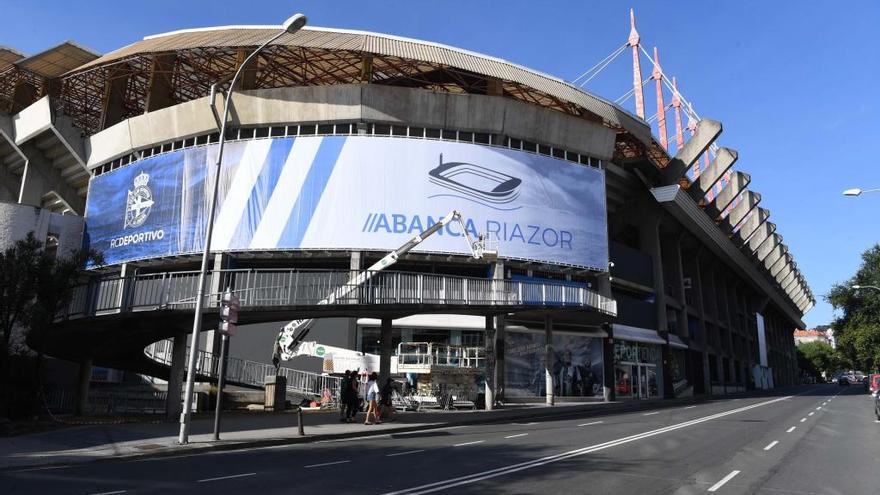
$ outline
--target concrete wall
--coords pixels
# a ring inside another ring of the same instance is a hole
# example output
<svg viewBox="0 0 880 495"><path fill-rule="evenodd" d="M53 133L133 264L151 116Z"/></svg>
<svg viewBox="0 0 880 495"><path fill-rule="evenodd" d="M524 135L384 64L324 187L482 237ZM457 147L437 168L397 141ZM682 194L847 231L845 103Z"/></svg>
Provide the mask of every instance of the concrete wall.
<svg viewBox="0 0 880 495"><path fill-rule="evenodd" d="M57 214L38 207L6 202L0 202L0 249L4 250L18 240L24 238L28 232L33 231L38 240L44 243L49 233L56 235L59 241L58 252L59 254L79 249L82 245L83 225L83 218L78 216Z"/></svg>
<svg viewBox="0 0 880 495"><path fill-rule="evenodd" d="M240 92L233 95L229 121L236 126L361 122L397 124L497 134L561 148L606 160L612 158L616 133L603 125L504 97L439 93L419 89L374 85L340 85L334 86L281 88ZM87 165L92 168L137 150L160 144L218 131L217 121L205 97L128 119L90 137L86 142ZM222 110L222 101L218 95L218 110Z"/></svg>

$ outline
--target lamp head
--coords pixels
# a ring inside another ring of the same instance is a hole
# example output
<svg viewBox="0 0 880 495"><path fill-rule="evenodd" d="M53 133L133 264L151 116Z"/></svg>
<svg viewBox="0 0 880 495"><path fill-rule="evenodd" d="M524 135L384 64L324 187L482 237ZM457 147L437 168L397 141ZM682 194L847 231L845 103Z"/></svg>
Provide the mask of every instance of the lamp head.
<svg viewBox="0 0 880 495"><path fill-rule="evenodd" d="M307 21L306 16L300 13L297 13L289 18L283 23L282 27L288 34L292 34L296 32L306 25Z"/></svg>
<svg viewBox="0 0 880 495"><path fill-rule="evenodd" d="M843 195L848 196L859 196L862 192L862 190L858 188L851 188L853 189L848 189L843 192Z"/></svg>

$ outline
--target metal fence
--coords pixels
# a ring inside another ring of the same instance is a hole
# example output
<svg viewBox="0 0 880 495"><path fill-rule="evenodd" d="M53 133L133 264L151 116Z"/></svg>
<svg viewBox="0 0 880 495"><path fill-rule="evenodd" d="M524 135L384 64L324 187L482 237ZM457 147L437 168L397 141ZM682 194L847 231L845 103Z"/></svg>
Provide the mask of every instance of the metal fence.
<svg viewBox="0 0 880 495"><path fill-rule="evenodd" d="M430 367L437 367L481 369L485 367L486 352L484 347L452 345L423 342L407 342L398 344L398 370L419 369Z"/></svg>
<svg viewBox="0 0 880 495"><path fill-rule="evenodd" d="M340 378L288 368L280 367L277 371L277 375L286 376L287 382L287 390L305 395L320 397L324 390L329 390L334 398L339 390ZM275 365L232 357L228 357L226 379L227 383L234 384L261 387L265 387L265 376L276 375ZM219 373L219 354L200 350L197 359L196 372L201 375L216 379ZM148 346L143 350L146 356L162 364L171 365L173 349L173 340L162 340Z"/></svg>
<svg viewBox="0 0 880 495"><path fill-rule="evenodd" d="M103 390L90 390L87 401L83 410L83 414L97 416L113 416L165 414L167 391L135 389L130 390L114 388ZM68 414L74 412L78 398L76 390L62 389L50 389L43 392L43 407L52 414Z"/></svg>
<svg viewBox="0 0 880 495"><path fill-rule="evenodd" d="M244 307L316 306L331 293L345 294L335 300L334 305L426 305L455 307L484 306L503 308L538 307L576 307L593 309L605 314L616 315L615 301L587 288L541 281L503 280L407 272L364 272L366 281L359 285L348 285L351 278L359 272L348 271L322 271L297 269L279 270L244 269L209 272L209 286L234 289ZM98 278L76 288L68 308L58 317L67 318L98 315L108 313L194 307L198 271L182 271L121 277L115 276ZM204 307L218 307L219 292L205 295Z"/></svg>

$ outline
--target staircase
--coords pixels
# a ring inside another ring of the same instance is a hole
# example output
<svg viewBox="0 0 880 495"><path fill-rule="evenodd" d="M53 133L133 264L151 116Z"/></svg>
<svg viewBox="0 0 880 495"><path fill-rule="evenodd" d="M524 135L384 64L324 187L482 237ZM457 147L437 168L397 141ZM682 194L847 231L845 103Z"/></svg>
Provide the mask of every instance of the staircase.
<svg viewBox="0 0 880 495"><path fill-rule="evenodd" d="M274 365L232 357L228 357L227 364L226 383L239 386L265 388L265 376L277 375L286 377L287 383L287 391L296 393L309 397L321 397L324 390L329 390L332 397L337 397L340 383L340 378L283 367L278 367L277 374ZM144 349L145 355L154 361L164 365L170 366L173 353L173 340L167 339L152 343ZM220 361L219 354L199 350L196 366L196 373L217 380Z"/></svg>

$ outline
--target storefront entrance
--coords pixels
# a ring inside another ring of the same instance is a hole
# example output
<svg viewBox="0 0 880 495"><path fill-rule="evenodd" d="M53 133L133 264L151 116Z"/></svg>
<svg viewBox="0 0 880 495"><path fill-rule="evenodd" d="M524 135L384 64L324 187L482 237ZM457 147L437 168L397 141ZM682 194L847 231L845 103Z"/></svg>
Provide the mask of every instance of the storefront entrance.
<svg viewBox="0 0 880 495"><path fill-rule="evenodd" d="M657 369L656 365L623 362L616 365L617 388L616 392L618 398L654 398L658 397L658 390Z"/></svg>
<svg viewBox="0 0 880 495"><path fill-rule="evenodd" d="M662 382L662 374L659 367L660 363L660 347L656 345L638 342L616 340L614 346L615 368L615 391L618 399L649 399L662 397L660 386Z"/></svg>

